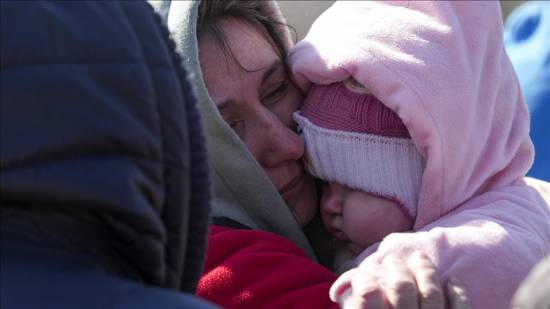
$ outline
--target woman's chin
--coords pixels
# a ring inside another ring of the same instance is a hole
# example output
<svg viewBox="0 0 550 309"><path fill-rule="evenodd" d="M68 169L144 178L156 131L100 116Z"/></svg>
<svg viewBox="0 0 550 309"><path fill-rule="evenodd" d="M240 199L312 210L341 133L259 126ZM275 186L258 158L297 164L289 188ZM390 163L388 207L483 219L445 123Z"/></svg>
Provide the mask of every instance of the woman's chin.
<svg viewBox="0 0 550 309"><path fill-rule="evenodd" d="M315 183L312 177L309 176L304 179L304 183L301 192L297 195L293 201L285 201L290 209L292 213L300 227L303 227L309 223L314 218L317 211L318 205L318 201Z"/></svg>

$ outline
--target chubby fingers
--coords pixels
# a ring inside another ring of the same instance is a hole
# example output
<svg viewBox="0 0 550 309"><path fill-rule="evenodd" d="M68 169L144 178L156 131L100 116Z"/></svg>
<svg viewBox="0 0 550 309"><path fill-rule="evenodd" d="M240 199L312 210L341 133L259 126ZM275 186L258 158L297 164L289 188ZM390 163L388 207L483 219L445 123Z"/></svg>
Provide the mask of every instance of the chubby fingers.
<svg viewBox="0 0 550 309"><path fill-rule="evenodd" d="M418 291L418 299L420 304L420 308L425 309L442 309L445 305L445 299L439 278L438 278L435 266L426 254L416 251L411 256L407 261L409 267L413 273L415 278Z"/></svg>

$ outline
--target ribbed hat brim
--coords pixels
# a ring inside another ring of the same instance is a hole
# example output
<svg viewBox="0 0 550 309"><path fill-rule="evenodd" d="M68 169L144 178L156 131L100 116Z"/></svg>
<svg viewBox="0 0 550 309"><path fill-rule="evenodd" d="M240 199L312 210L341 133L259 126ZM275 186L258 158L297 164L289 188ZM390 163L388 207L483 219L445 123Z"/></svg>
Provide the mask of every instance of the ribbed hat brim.
<svg viewBox="0 0 550 309"><path fill-rule="evenodd" d="M293 116L298 125L305 143L306 160L308 168L313 175L327 181L333 181L351 188L398 201L411 218L415 218L418 198L425 161L410 138L388 137L371 134L333 130L319 127L297 112Z"/></svg>

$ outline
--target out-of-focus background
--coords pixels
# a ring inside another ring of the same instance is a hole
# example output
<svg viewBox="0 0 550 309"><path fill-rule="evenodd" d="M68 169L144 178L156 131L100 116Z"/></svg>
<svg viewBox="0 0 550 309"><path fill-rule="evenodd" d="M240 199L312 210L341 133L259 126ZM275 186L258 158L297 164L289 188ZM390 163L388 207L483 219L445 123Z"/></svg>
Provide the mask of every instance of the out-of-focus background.
<svg viewBox="0 0 550 309"><path fill-rule="evenodd" d="M303 1L277 0L278 3L288 24L295 28L298 40L302 39L307 33L313 21L325 10L332 5L335 1L324 0L322 1ZM503 14L503 19L506 19L512 10L521 4L526 1L500 1Z"/></svg>

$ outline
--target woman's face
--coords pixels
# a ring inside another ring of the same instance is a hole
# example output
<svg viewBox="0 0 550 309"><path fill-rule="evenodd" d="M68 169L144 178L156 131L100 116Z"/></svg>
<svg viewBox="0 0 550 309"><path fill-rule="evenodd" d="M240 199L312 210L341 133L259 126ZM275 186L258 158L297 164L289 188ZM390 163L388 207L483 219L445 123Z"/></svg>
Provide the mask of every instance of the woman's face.
<svg viewBox="0 0 550 309"><path fill-rule="evenodd" d="M305 172L300 160L304 152L303 142L294 131L292 113L300 107L302 98L301 93L290 80L285 69L285 65L268 42L252 26L230 19L218 22L226 37L228 46L231 50L237 62L230 59L219 46L217 41L207 33L199 39L199 57L204 80L210 95L224 119L244 142L249 150L265 171L287 204L300 226L304 226L314 217L317 206L317 198L313 178Z"/></svg>

